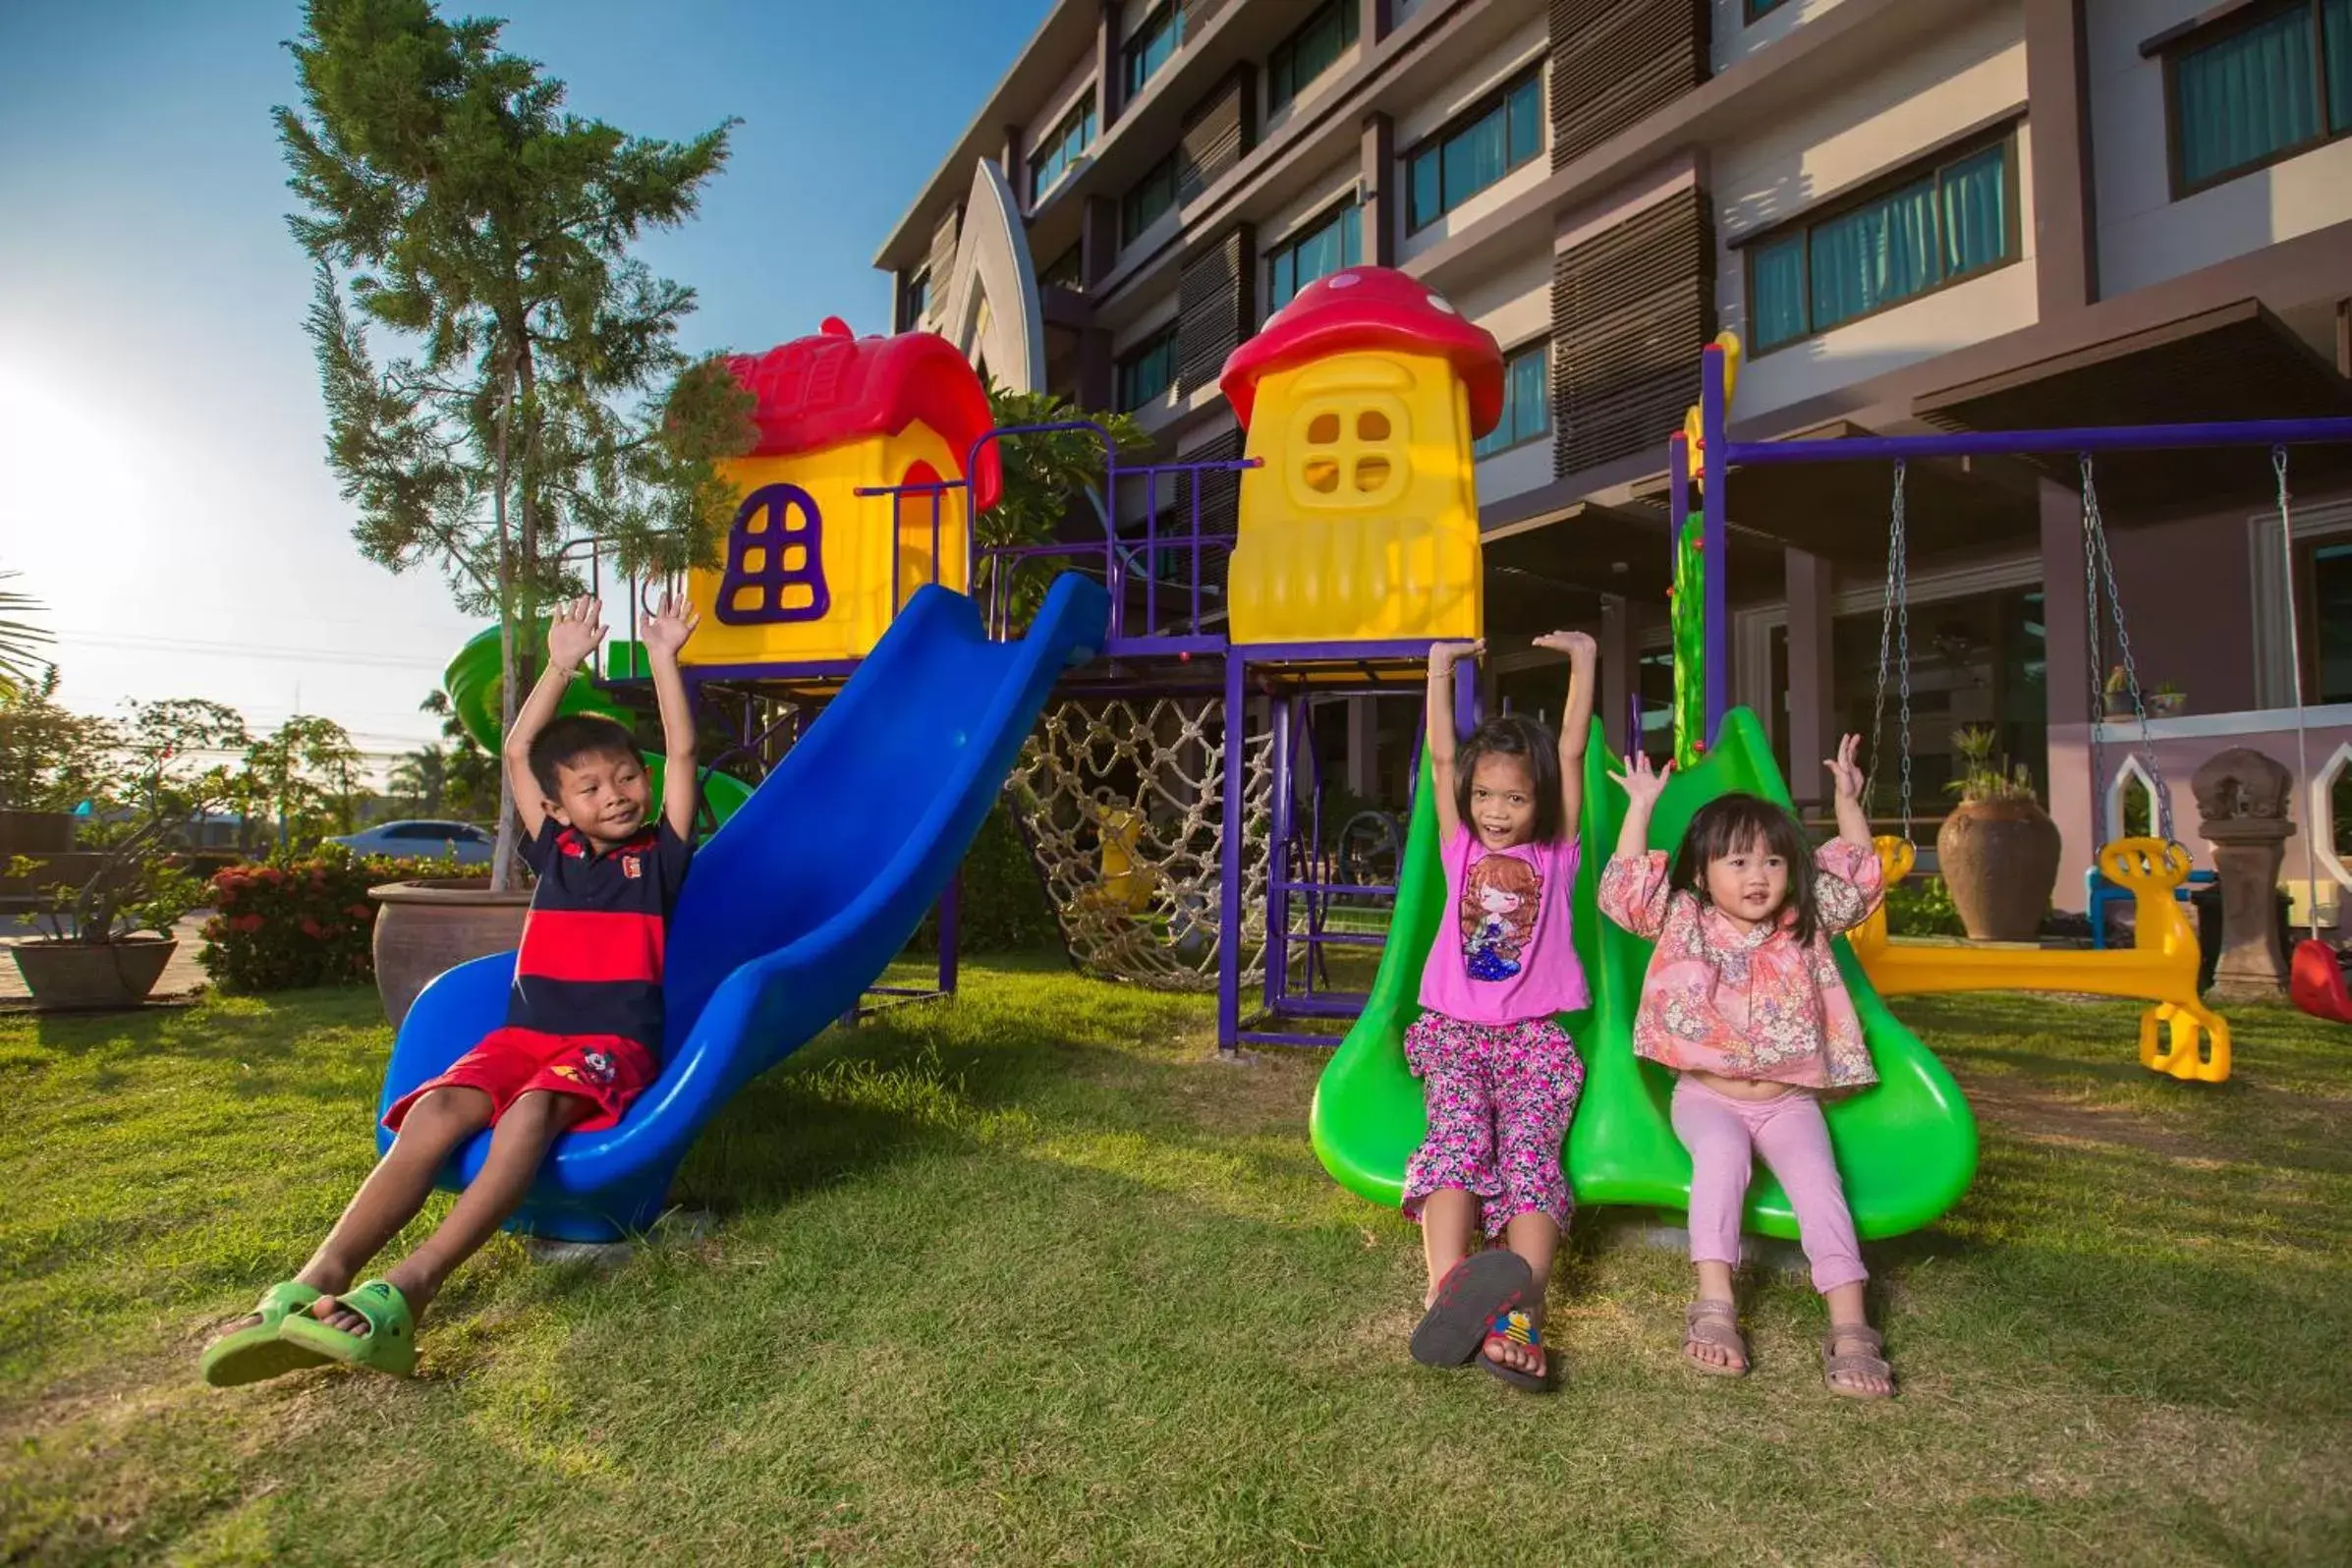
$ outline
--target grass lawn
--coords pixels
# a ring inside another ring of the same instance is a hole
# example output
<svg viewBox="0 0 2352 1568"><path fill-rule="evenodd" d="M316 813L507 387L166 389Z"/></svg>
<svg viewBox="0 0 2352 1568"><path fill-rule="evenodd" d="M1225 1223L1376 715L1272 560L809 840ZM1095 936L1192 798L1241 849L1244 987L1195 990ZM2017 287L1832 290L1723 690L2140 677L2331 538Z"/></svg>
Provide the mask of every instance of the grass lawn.
<svg viewBox="0 0 2352 1568"><path fill-rule="evenodd" d="M1317 1056L1278 1054L1243 1069L1209 1060L1209 1003L1083 981L1044 963L967 968L964 997L830 1036L753 1088L700 1143L678 1195L716 1224L657 1240L607 1275L533 1265L505 1238L459 1277L426 1325L420 1381L321 1371L228 1393L201 1386L194 1363L208 1330L297 1264L372 1159L366 1128L389 1038L370 992L311 993L89 1021L0 1020L0 1560L567 1562L1861 1562L2343 1563L2352 1534L2352 1033L2273 1010L2238 1016L2238 1078L2219 1088L2173 1085L2136 1067L2132 1009L2033 998L1950 998L1901 1009L1961 1075L1985 1117L1984 1164L1972 1197L1935 1230L1871 1252L1903 1398L1877 1407L1831 1399L1818 1376L1819 1307L1797 1274L1765 1273L1751 1292L1758 1373L1742 1382L1689 1374L1675 1357L1688 1266L1602 1224L1583 1226L1552 1286L1565 1391L1533 1400L1478 1373L1421 1371L1403 1353L1421 1290L1416 1231L1327 1182L1304 1138Z"/></svg>

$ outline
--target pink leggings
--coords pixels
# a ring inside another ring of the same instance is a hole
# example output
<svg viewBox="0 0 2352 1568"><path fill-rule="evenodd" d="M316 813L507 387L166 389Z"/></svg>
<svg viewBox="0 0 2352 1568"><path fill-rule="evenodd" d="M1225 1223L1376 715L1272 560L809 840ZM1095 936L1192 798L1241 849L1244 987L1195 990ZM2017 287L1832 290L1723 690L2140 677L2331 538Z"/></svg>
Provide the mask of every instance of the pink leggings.
<svg viewBox="0 0 2352 1568"><path fill-rule="evenodd" d="M1798 1089L1769 1100L1748 1101L1730 1097L1686 1075L1673 1090L1671 1123L1694 1162L1688 1226L1693 1260L1739 1264L1741 1213L1755 1159L1760 1156L1789 1196L1816 1290L1822 1292L1868 1278L1819 1102L1814 1093Z"/></svg>

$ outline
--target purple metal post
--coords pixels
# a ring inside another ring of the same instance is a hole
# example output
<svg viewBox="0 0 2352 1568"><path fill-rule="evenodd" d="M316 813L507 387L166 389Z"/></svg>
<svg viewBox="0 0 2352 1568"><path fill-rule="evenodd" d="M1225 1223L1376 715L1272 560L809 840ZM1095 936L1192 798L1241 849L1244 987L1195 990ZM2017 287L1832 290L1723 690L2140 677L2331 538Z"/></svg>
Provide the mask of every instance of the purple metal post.
<svg viewBox="0 0 2352 1568"><path fill-rule="evenodd" d="M1640 694L1638 690L1629 693L1628 705L1628 724L1620 756L1629 759L1644 748L1643 721L1643 705Z"/></svg>
<svg viewBox="0 0 2352 1568"><path fill-rule="evenodd" d="M1283 1001L1287 979L1287 924L1291 871L1289 862L1294 812L1294 782L1291 749L1293 711L1291 699L1279 697L1269 700L1272 755L1272 786L1266 901L1262 1004L1271 1013Z"/></svg>
<svg viewBox="0 0 2352 1568"><path fill-rule="evenodd" d="M1725 357L1721 347L1710 344L1702 354L1702 470L1704 525L1702 547L1702 575L1705 586L1704 646L1706 709L1704 744L1712 745L1727 706L1728 626L1727 592L1726 417ZM1682 519L1676 518L1674 527L1679 531Z"/></svg>
<svg viewBox="0 0 2352 1568"><path fill-rule="evenodd" d="M1853 461L1889 462L1903 460L2017 455L2041 452L2092 452L2352 442L2352 418L2309 419L1972 432L1926 436L1854 436L1831 440L1723 443L1719 453L1711 434L1706 461L1711 476L1718 462L1746 465Z"/></svg>
<svg viewBox="0 0 2352 1568"><path fill-rule="evenodd" d="M1239 1051L1239 999L1242 944L1243 818L1246 720L1245 710L1247 654L1237 646L1227 651L1225 674L1225 742L1223 755L1218 932L1218 1035L1220 1051L1230 1054Z"/></svg>

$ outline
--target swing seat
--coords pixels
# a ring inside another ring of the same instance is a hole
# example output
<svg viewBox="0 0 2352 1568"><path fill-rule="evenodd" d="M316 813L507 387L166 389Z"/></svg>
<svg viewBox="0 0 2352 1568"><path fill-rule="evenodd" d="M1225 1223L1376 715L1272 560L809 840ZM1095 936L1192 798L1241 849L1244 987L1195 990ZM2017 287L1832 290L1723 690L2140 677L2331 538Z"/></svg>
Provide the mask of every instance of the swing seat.
<svg viewBox="0 0 2352 1568"><path fill-rule="evenodd" d="M2352 1023L2352 989L2348 989L2339 952L2326 942L2313 938L2298 942L2291 960L2289 996L2296 1007L2312 1016L2340 1023Z"/></svg>
<svg viewBox="0 0 2352 1568"><path fill-rule="evenodd" d="M1890 942L1883 906L1851 934L1852 948L1876 986L1885 996L1982 990L2053 991L2142 999L2153 1003L2141 1020L2140 1054L2144 1067L2186 1081L2222 1082L2230 1071L2230 1036L2227 1021L2204 1005L2198 988L2200 953L2197 935L2176 896L2191 874L2191 857L2182 846L2145 837L2117 840L2099 852L2098 871L2135 899L2135 944L2127 950L2058 951ZM1884 837L1876 840L1888 887L1898 882L1913 867L1916 851L1903 839Z"/></svg>

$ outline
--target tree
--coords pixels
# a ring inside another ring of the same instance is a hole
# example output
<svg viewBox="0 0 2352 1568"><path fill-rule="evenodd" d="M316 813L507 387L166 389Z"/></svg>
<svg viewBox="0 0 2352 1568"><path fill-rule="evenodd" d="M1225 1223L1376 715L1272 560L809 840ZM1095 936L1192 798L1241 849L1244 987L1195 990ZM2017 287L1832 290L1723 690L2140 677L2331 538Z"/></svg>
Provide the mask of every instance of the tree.
<svg viewBox="0 0 2352 1568"><path fill-rule="evenodd" d="M40 671L36 680L12 695L0 696L0 809L69 812L102 793L118 770L117 761L127 744L118 726L105 718L73 713L53 701L60 675L53 664Z"/></svg>
<svg viewBox="0 0 2352 1568"><path fill-rule="evenodd" d="M1106 458L1102 439L1084 429L1003 436L996 442L1003 477L999 502L978 519L974 531L977 550L1052 541L1083 495L1100 490ZM1086 413L1058 394L1009 391L991 381L988 390L994 423L1000 428L1089 420L1101 426L1123 455L1149 451L1152 440L1129 414ZM995 577L1003 563L990 559L983 562L973 589L982 604L994 603L1000 592L1014 626L1022 625L1040 604L1054 575L1069 563L1049 558L1034 558L1011 565L999 587ZM1093 530L1103 526L1101 518L1088 517L1085 525Z"/></svg>
<svg viewBox="0 0 2352 1568"><path fill-rule="evenodd" d="M54 642L51 633L19 616L39 612L45 607L30 595L11 589L0 589L0 701L12 700L39 684L43 665L35 655L34 647ZM14 571L0 571L0 582L15 580L23 575Z"/></svg>
<svg viewBox="0 0 2352 1568"><path fill-rule="evenodd" d="M448 783L449 759L447 754L439 744L430 744L400 756L387 778L391 796L423 816L437 817L441 815Z"/></svg>
<svg viewBox="0 0 2352 1568"><path fill-rule="evenodd" d="M726 158L731 120L681 143L644 139L564 111L564 84L497 46L501 23L476 18L444 23L428 0L308 0L295 54L304 107L274 111L294 189L308 209L289 225L318 269L309 320L329 420L329 459L360 515L355 533L364 554L396 571L437 563L466 609L497 612L502 631L503 721L511 727L543 604L579 587L564 565L568 544L594 538L625 572L659 573L711 562L734 501L714 463L750 446L752 401L714 357L689 365L673 339L695 297L629 254L641 233L682 225ZM494 885L504 885L513 848L513 806L502 786ZM405 348L379 363L369 329L388 329Z"/></svg>
<svg viewBox="0 0 2352 1568"><path fill-rule="evenodd" d="M442 749L445 759L445 809L447 813L473 822L490 819L499 809L501 786L499 759L477 744L466 730L443 691L434 689L420 705L420 710L439 717L444 744Z"/></svg>
<svg viewBox="0 0 2352 1568"><path fill-rule="evenodd" d="M251 745L245 719L235 707L199 698L130 703L130 718L121 731L124 749L133 764L131 776L135 787L151 807L178 820L239 796L244 786L229 763Z"/></svg>
<svg viewBox="0 0 2352 1568"><path fill-rule="evenodd" d="M281 844L313 837L331 825L348 832L354 827L354 774L364 759L341 725L320 716L296 715L270 735L252 742L246 753L243 784L249 816L277 817Z"/></svg>

